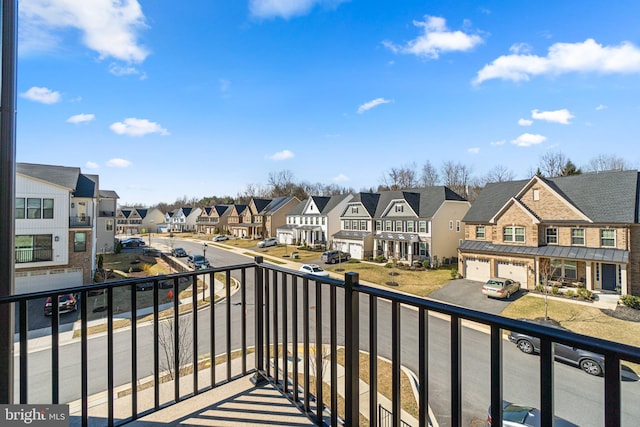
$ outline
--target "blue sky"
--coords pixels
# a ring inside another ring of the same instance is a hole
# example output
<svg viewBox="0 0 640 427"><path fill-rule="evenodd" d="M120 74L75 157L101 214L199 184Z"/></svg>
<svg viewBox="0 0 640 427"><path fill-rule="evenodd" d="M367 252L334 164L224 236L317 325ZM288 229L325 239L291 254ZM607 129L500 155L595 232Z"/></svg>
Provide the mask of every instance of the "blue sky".
<svg viewBox="0 0 640 427"><path fill-rule="evenodd" d="M249 184L265 184L270 173L289 169L297 181L334 183L358 190L378 185L389 168L431 163L438 168L448 160L470 166L473 176L484 176L495 165L507 166L518 178L528 178L545 152L561 152L579 166L601 154L620 156L636 167L640 162L638 143L640 107L640 1L506 1L280 0L189 1L147 0L20 0L19 29L17 161L82 167L83 172L100 174L101 188L118 191L121 204L171 202L180 197L234 196Z"/></svg>

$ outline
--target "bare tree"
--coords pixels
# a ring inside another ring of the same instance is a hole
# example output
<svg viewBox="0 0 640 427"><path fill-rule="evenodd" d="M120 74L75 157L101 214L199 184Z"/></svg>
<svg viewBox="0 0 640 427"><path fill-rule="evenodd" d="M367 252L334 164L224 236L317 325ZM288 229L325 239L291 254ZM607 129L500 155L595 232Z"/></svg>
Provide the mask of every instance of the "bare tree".
<svg viewBox="0 0 640 427"><path fill-rule="evenodd" d="M175 326L173 317L159 324L158 341L161 351L160 363L162 369L167 371L169 376L172 380L176 380L175 364L174 357L176 348L178 352L178 361L179 369L191 361L191 336L189 332L191 327L191 319L186 316L180 316L177 337L177 342L174 347L174 336ZM215 362L212 362L212 369L215 369Z"/></svg>
<svg viewBox="0 0 640 427"><path fill-rule="evenodd" d="M513 172L505 166L501 165L494 165L485 177L485 183L496 182L503 182L512 181L515 176Z"/></svg>
<svg viewBox="0 0 640 427"><path fill-rule="evenodd" d="M615 170L620 171L633 169L624 158L613 156L615 155L609 155L601 154L591 159L584 168L588 172L595 172L610 171Z"/></svg>
<svg viewBox="0 0 640 427"><path fill-rule="evenodd" d="M552 264L550 259L541 259L539 265L539 277L540 283L539 288L543 292L544 296L545 310L545 319L548 320L549 319L548 310L548 297L551 292L553 287L550 285L555 269Z"/></svg>
<svg viewBox="0 0 640 427"><path fill-rule="evenodd" d="M383 177L383 183L387 189L392 190L408 189L416 187L418 183L416 177L415 163L411 165L408 165L397 168L391 168Z"/></svg>
<svg viewBox="0 0 640 427"><path fill-rule="evenodd" d="M560 152L547 152L541 156L539 164L539 169L542 173L544 177L557 177L562 175L563 168L565 167L568 161L565 155Z"/></svg>
<svg viewBox="0 0 640 427"><path fill-rule="evenodd" d="M316 355L316 345L310 343L309 350L309 361L310 375L315 377L317 381L321 381L327 371L329 361L328 358L330 354L330 346L326 345L321 345L320 350L321 364L319 365L317 364Z"/></svg>
<svg viewBox="0 0 640 427"><path fill-rule="evenodd" d="M287 196L291 196L296 185L294 182L294 174L289 170L282 170L278 172L270 172L268 179L268 185L271 190L271 196L274 197Z"/></svg>
<svg viewBox="0 0 640 427"><path fill-rule="evenodd" d="M426 187L434 186L438 184L439 180L439 175L436 168L427 160L422 167L420 178L420 182L421 186Z"/></svg>
<svg viewBox="0 0 640 427"><path fill-rule="evenodd" d="M468 186L471 180L471 168L461 163L455 163L451 161L446 161L442 167L442 172L444 185L448 187L457 193L465 197L468 195Z"/></svg>

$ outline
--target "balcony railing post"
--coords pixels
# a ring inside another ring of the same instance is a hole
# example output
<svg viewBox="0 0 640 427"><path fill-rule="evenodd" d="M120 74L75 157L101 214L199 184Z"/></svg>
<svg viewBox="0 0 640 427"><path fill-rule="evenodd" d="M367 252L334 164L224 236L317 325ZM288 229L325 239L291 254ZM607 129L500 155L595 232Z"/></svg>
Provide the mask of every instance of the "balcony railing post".
<svg viewBox="0 0 640 427"><path fill-rule="evenodd" d="M359 292L353 286L357 287L359 282L359 277L358 273L350 272L345 274L345 421L346 425L358 425L359 419Z"/></svg>
<svg viewBox="0 0 640 427"><path fill-rule="evenodd" d="M263 376L264 370L264 303L263 299L264 277L264 269L261 265L263 262L263 256L256 256L254 260L256 264L255 271L255 275L254 290L255 294L254 298L255 304L255 335L256 357L256 366L257 372L252 378L252 382L256 385L260 384L266 381Z"/></svg>

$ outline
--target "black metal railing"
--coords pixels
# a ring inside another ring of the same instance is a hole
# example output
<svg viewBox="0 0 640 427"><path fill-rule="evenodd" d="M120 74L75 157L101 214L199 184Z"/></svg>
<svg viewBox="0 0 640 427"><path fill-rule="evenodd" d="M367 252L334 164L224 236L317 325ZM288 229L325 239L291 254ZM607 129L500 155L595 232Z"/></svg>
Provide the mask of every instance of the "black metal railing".
<svg viewBox="0 0 640 427"><path fill-rule="evenodd" d="M554 411L553 344L558 343L599 353L605 357L602 411L605 426L621 426L621 360L640 364L640 348L612 342L360 284L358 273L346 273L343 280L308 275L265 263L262 257L256 257L256 262L149 278L133 279L0 298L0 304L16 304L18 314L17 320L19 391L14 403L67 403L76 399L80 401L79 423L97 425L120 425L246 375L253 374L255 383L266 381L272 384L317 425L358 425L361 415L373 426L381 425L379 410L378 360L383 354L380 338L389 339L390 389L389 425L401 427L401 347L407 340L415 344L417 354L417 422L422 427L430 426L429 403L436 395L429 392L430 338L434 314L447 320L449 355L437 355L449 359L449 393L443 398L449 403L446 417L450 426L463 426L463 398L462 341L463 321L487 326L490 354L485 355L490 378L490 415L494 425L501 425L503 394L503 331L511 330L540 337L541 347L538 371L541 425L552 425ZM62 389L61 335L62 321L58 306L54 304L50 323L51 343L50 400L33 402L30 391L46 379L31 379L29 365L29 307L34 300L67 293L79 294L80 308L78 318L80 377L78 389ZM103 296L103 328L106 333L106 348L91 342L89 297L96 294ZM239 285L238 292L216 304L205 304L206 310L190 310L181 314L182 307L197 307L201 300L197 285L209 281L208 301L216 301L215 280L222 294L231 295L235 282ZM368 382L369 392L368 413L360 414L361 361L364 353L369 363ZM89 399L97 391L107 391L107 417L90 416ZM124 417L115 410L115 389L130 385L130 414ZM153 387L153 406L145 409L140 407L138 383L148 376ZM181 302L175 297L165 306L162 301L165 291L177 295L186 282L192 286L191 295ZM408 309L418 318L411 335L402 330L401 312ZM119 314L116 299L119 290L126 290L132 315ZM162 400L160 386L167 372L174 374L172 397ZM216 377L216 369L210 369L208 384L200 384L198 372L222 363L226 368L221 378ZM148 317L141 317L142 289L152 289ZM96 357L104 361L106 350L106 368L99 378L91 367ZM165 324L173 327L169 347L163 347L162 331ZM130 357L122 361L122 336L128 342ZM116 323L128 318L127 328L119 332ZM381 318L389 330L379 331ZM190 334L186 345L181 338L182 333ZM115 374L129 372L125 380ZM344 377L344 386L339 386L338 377ZM168 349L170 358L161 359ZM151 327L149 333L138 330Z"/></svg>
<svg viewBox="0 0 640 427"><path fill-rule="evenodd" d="M380 404L378 406L378 423L379 427L392 427L393 423L393 414ZM400 419L400 427L410 427L410 424Z"/></svg>
<svg viewBox="0 0 640 427"><path fill-rule="evenodd" d="M91 217L89 216L70 216L69 219L69 226L72 227L91 227Z"/></svg>
<svg viewBox="0 0 640 427"><path fill-rule="evenodd" d="M53 261L53 248L17 248L15 251L15 263L27 263L47 261Z"/></svg>

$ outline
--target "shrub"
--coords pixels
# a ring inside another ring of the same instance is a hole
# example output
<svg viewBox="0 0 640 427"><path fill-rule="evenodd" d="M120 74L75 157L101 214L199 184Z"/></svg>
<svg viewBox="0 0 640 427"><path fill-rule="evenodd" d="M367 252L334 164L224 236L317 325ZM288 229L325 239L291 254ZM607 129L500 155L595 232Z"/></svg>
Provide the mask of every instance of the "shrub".
<svg viewBox="0 0 640 427"><path fill-rule="evenodd" d="M393 267L393 263L386 263L385 266L387 268L391 268Z"/></svg>
<svg viewBox="0 0 640 427"><path fill-rule="evenodd" d="M118 254L119 253L121 253L122 249L122 244L119 240L116 246L115 252Z"/></svg>
<svg viewBox="0 0 640 427"><path fill-rule="evenodd" d="M452 267L450 271L450 274L452 279L456 279L458 276L458 269L456 267Z"/></svg>
<svg viewBox="0 0 640 427"><path fill-rule="evenodd" d="M103 254L99 254L97 262L97 265L98 269L102 270L103 268L104 259Z"/></svg>
<svg viewBox="0 0 640 427"><path fill-rule="evenodd" d="M539 292L544 292L545 288L544 290L544 285L540 284L538 284L535 286L535 290Z"/></svg>
<svg viewBox="0 0 640 427"><path fill-rule="evenodd" d="M375 259L376 262L381 263L388 261L384 255L378 255Z"/></svg>
<svg viewBox="0 0 640 427"><path fill-rule="evenodd" d="M351 258L352 259L349 259L348 263L360 263L360 260Z"/></svg>
<svg viewBox="0 0 640 427"><path fill-rule="evenodd" d="M640 309L640 297L631 295L625 295L621 296L620 301L626 306L635 309Z"/></svg>
<svg viewBox="0 0 640 427"><path fill-rule="evenodd" d="M559 287L555 286L552 286L551 290L553 295L557 295L561 293L560 292Z"/></svg>
<svg viewBox="0 0 640 427"><path fill-rule="evenodd" d="M593 293L585 288L579 288L577 292L578 296L583 299L588 300L592 300L593 298Z"/></svg>
<svg viewBox="0 0 640 427"><path fill-rule="evenodd" d="M425 260L422 262L422 266L426 269L430 268L430 262L429 260Z"/></svg>
<svg viewBox="0 0 640 427"><path fill-rule="evenodd" d="M574 290L570 289L564 294L568 297L571 298L572 298L576 295L575 294Z"/></svg>

